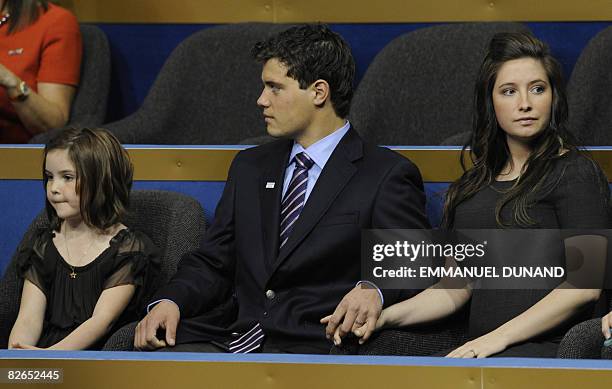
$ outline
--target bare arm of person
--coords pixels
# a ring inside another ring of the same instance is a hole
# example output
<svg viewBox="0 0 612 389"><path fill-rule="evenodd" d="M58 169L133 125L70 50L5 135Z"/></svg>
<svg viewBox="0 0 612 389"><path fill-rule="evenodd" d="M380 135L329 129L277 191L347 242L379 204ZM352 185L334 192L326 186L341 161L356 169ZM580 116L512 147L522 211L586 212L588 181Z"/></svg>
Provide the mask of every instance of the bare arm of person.
<svg viewBox="0 0 612 389"><path fill-rule="evenodd" d="M48 348L50 349L65 350L79 350L86 349L97 341L110 330L130 301L135 291L135 286L130 284L117 286L104 290L97 301L92 317L88 319L84 322L61 341Z"/></svg>
<svg viewBox="0 0 612 389"><path fill-rule="evenodd" d="M386 308L382 313L376 325L376 329L403 327L433 321L447 317L456 312L468 302L472 295L472 287L469 279L461 278L456 278L444 277L435 284L411 298ZM453 268L457 266L457 262L451 257L445 258L445 268Z"/></svg>
<svg viewBox="0 0 612 389"><path fill-rule="evenodd" d="M601 289L565 289L561 287L552 291L526 311L491 332L464 344L447 355L448 357L469 358L484 358L502 351L514 344L525 341L556 327L568 319L580 308L586 304L598 300Z"/></svg>
<svg viewBox="0 0 612 389"><path fill-rule="evenodd" d="M403 327L433 321L449 316L465 305L471 297L472 290L470 285L465 279L457 279L443 278L439 282L411 298L395 304L384 309L376 322L375 330L380 330L384 328L392 328ZM354 329L352 333L361 338L359 343L363 344L368 339L364 339L365 331L364 327ZM339 345L341 338L337 329L334 335L334 343ZM447 260L447 266L452 266L453 260ZM323 322L329 321L331 315L323 319Z"/></svg>
<svg viewBox="0 0 612 389"><path fill-rule="evenodd" d="M42 331L44 316L47 301L44 293L34 284L30 281L26 279L23 286L22 295L18 316L9 336L8 349L15 348L20 344L35 345L38 341Z"/></svg>
<svg viewBox="0 0 612 389"><path fill-rule="evenodd" d="M586 274L575 276L568 274L568 279L524 312L492 331L463 345L449 353L448 357L473 358L484 358L502 351L510 346L530 339L556 327L563 323L588 304L597 301L601 293L601 289L576 289L576 285L586 276L590 276L589 285L602 284L607 254L607 239L600 236L588 236L584 235L566 239L566 247L578 248L584 258L590 258L583 266ZM566 255L570 255L568 251Z"/></svg>
<svg viewBox="0 0 612 389"><path fill-rule="evenodd" d="M63 127L68 121L72 102L77 89L73 86L56 83L39 82L37 85L37 92L31 89L26 99L22 101L11 101L14 107L16 112L24 126L30 131L34 133L38 133L43 132L49 129ZM5 88L7 93L10 98L16 98L20 93L19 86L22 80L0 63L0 84Z"/></svg>

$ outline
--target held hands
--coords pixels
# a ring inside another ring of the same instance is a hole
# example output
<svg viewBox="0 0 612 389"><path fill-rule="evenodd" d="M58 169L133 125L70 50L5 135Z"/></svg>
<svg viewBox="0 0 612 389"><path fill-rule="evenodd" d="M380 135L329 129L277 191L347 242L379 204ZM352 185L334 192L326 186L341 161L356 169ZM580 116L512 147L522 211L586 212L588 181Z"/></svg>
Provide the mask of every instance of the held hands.
<svg viewBox="0 0 612 389"><path fill-rule="evenodd" d="M455 358L485 358L500 352L506 349L509 346L504 337L492 332L491 332L480 337L468 342L449 353L446 357Z"/></svg>
<svg viewBox="0 0 612 389"><path fill-rule="evenodd" d="M137 324L135 333L134 346L135 350L152 350L163 347L175 345L176 331L180 316L180 312L178 306L174 303L170 301L160 301L145 317L142 321ZM164 339L158 339L156 335L158 329L165 329L166 334Z"/></svg>
<svg viewBox="0 0 612 389"><path fill-rule="evenodd" d="M359 343L362 344L369 338L377 326L377 321L381 313L382 307L382 303L378 291L364 284L360 284L351 290L340 302L332 315L327 316L321 319L321 324L327 324L326 331L326 337L330 340L333 336L333 341L336 346L341 345L341 339L351 332L360 338Z"/></svg>

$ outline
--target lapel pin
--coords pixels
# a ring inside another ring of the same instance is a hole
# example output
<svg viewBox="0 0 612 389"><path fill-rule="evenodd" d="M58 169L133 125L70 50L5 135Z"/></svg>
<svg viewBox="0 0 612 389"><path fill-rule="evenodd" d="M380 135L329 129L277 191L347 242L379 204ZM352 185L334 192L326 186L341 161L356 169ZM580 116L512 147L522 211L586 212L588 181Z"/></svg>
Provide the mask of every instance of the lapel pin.
<svg viewBox="0 0 612 389"><path fill-rule="evenodd" d="M273 189L275 186L275 182L267 182L266 185L266 189Z"/></svg>
<svg viewBox="0 0 612 389"><path fill-rule="evenodd" d="M8 53L9 56L20 55L23 53L23 48L19 48L14 50L9 50Z"/></svg>

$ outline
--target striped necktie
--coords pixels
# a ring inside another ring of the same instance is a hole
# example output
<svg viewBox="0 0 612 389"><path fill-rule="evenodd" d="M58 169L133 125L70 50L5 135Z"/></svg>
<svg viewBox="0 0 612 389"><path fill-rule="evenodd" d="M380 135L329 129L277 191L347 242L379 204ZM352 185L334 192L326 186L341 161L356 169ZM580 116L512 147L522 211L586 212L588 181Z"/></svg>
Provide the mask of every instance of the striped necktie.
<svg viewBox="0 0 612 389"><path fill-rule="evenodd" d="M295 166L292 177L281 205L280 243L281 249L287 241L290 233L305 204L308 178L308 170L313 166L314 162L306 153L302 152L294 156Z"/></svg>
<svg viewBox="0 0 612 389"><path fill-rule="evenodd" d="M228 353L250 353L260 348L263 343L264 339L264 334L260 324L256 323L250 330L243 334L237 339L233 341L228 344Z"/></svg>

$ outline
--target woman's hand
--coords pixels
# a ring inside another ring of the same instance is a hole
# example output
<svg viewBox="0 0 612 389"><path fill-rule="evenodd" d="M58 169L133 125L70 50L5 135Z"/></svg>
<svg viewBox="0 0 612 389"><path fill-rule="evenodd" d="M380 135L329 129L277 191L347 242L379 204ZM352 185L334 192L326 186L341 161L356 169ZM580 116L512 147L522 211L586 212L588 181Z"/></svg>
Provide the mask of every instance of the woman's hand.
<svg viewBox="0 0 612 389"><path fill-rule="evenodd" d="M21 81L16 75L3 65L0 62L0 85L7 89L16 88Z"/></svg>
<svg viewBox="0 0 612 389"><path fill-rule="evenodd" d="M368 325L366 321L366 323L360 323L356 321L353 325L351 331L355 336L359 338L359 344L364 344L367 340L364 336L367 330ZM376 322L373 332L376 332L383 328L385 324L385 310L383 310L380 315ZM339 329L336 330L332 338L335 345L339 345L341 342L341 337L339 333ZM320 321L324 324L328 322L332 315L328 315Z"/></svg>
<svg viewBox="0 0 612 389"><path fill-rule="evenodd" d="M446 357L455 358L485 358L503 351L508 347L508 344L504 337L494 332L491 332L478 338L468 342L449 353Z"/></svg>

